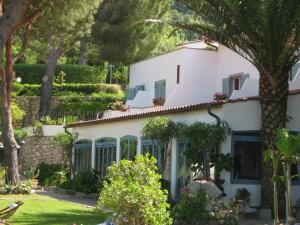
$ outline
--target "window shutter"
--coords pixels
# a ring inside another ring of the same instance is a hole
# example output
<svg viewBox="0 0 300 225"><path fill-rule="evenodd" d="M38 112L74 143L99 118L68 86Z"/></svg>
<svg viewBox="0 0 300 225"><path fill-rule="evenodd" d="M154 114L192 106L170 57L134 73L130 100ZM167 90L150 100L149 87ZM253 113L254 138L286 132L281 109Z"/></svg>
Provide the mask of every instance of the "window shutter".
<svg viewBox="0 0 300 225"><path fill-rule="evenodd" d="M155 84L155 98L165 98L166 96L166 80L162 80L160 81L156 81Z"/></svg>
<svg viewBox="0 0 300 225"><path fill-rule="evenodd" d="M241 77L241 87L239 88L242 88L247 79L251 78L250 77L250 75L248 74L242 74Z"/></svg>
<svg viewBox="0 0 300 225"><path fill-rule="evenodd" d="M231 93L230 93L232 88L230 88L231 84L230 86L230 78L224 78L223 81L222 93L227 95L228 99L230 97Z"/></svg>
<svg viewBox="0 0 300 225"><path fill-rule="evenodd" d="M163 80L161 83L161 92L160 95L161 93L161 97L165 99L166 97L166 80Z"/></svg>
<svg viewBox="0 0 300 225"><path fill-rule="evenodd" d="M131 88L128 88L126 92L126 99L129 100L133 100L135 96L135 89Z"/></svg>
<svg viewBox="0 0 300 225"><path fill-rule="evenodd" d="M159 82L155 82L155 98L158 98L159 96Z"/></svg>

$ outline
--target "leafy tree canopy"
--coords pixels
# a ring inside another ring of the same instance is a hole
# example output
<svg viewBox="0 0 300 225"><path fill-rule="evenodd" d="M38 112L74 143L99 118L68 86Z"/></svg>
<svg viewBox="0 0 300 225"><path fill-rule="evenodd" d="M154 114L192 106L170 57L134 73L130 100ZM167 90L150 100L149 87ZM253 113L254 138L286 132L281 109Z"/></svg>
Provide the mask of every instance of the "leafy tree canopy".
<svg viewBox="0 0 300 225"><path fill-rule="evenodd" d="M116 0L104 0L98 11L96 22L93 31L93 38L96 44L98 44L100 48L100 52L103 59L113 63L122 63L126 65L148 56L153 49L157 46L164 28L160 23L156 23L146 20L160 19L164 18L169 5L168 1L146 0L126 0L122 1Z"/></svg>
<svg viewBox="0 0 300 225"><path fill-rule="evenodd" d="M35 41L31 46L31 48L37 51L42 55L46 53L49 48L55 49L61 46L65 48L69 48L69 45L74 43L83 37L89 34L91 30L92 25L94 21L94 16L100 4L101 0L66 0L62 1L58 0L55 0L52 7L45 11L42 16L34 25L31 34L31 38Z"/></svg>

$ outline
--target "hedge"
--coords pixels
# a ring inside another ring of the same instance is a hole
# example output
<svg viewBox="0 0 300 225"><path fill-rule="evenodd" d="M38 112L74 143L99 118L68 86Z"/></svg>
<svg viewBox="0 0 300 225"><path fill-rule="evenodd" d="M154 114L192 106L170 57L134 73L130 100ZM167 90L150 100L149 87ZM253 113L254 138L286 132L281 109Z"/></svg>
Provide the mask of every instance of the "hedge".
<svg viewBox="0 0 300 225"><path fill-rule="evenodd" d="M103 84L54 84L53 89L53 95L56 96L61 96L74 95L78 96L83 95L90 95L95 93L99 93L103 92L113 94L123 94L119 85ZM21 84L15 83L14 86L14 91L17 96L40 96L40 85L34 84Z"/></svg>
<svg viewBox="0 0 300 225"><path fill-rule="evenodd" d="M62 71L66 73L65 80L66 83L101 83L105 82L106 75L107 72L103 68L84 65L80 65L60 64L62 65L57 65L55 75L56 75ZM14 69L16 76L22 78L22 83L29 84L40 84L43 76L46 70L46 64L15 64Z"/></svg>

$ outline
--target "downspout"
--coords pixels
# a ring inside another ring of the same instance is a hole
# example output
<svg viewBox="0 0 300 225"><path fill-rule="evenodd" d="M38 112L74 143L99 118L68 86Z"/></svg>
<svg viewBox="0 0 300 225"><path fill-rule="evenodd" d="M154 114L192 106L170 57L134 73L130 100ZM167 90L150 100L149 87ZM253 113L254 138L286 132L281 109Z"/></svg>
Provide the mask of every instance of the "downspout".
<svg viewBox="0 0 300 225"><path fill-rule="evenodd" d="M209 105L208 110L208 114L213 117L217 120L217 124L216 124L219 128L221 124L221 120L220 117L213 113L212 113L211 109L212 107L213 106Z"/></svg>
<svg viewBox="0 0 300 225"><path fill-rule="evenodd" d="M211 111L212 107L212 105L209 105L208 110L208 114L214 118L216 119L216 123L217 127L220 127L221 125L221 120L219 116L215 114ZM218 145L215 148L215 157L217 160L220 154L220 149ZM214 178L214 179L217 184L220 179L220 176L216 174L216 170L215 169ZM222 191L223 193L223 190Z"/></svg>

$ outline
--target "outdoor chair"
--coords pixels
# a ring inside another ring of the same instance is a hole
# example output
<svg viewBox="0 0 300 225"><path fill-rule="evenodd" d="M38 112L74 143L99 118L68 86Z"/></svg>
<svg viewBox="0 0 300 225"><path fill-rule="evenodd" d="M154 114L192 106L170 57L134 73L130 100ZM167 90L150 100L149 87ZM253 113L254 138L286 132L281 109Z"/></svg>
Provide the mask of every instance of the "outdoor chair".
<svg viewBox="0 0 300 225"><path fill-rule="evenodd" d="M21 205L23 205L23 202L19 201L16 202L11 204L7 207L5 208L0 210L0 225L8 225L10 224L5 221L14 214Z"/></svg>

